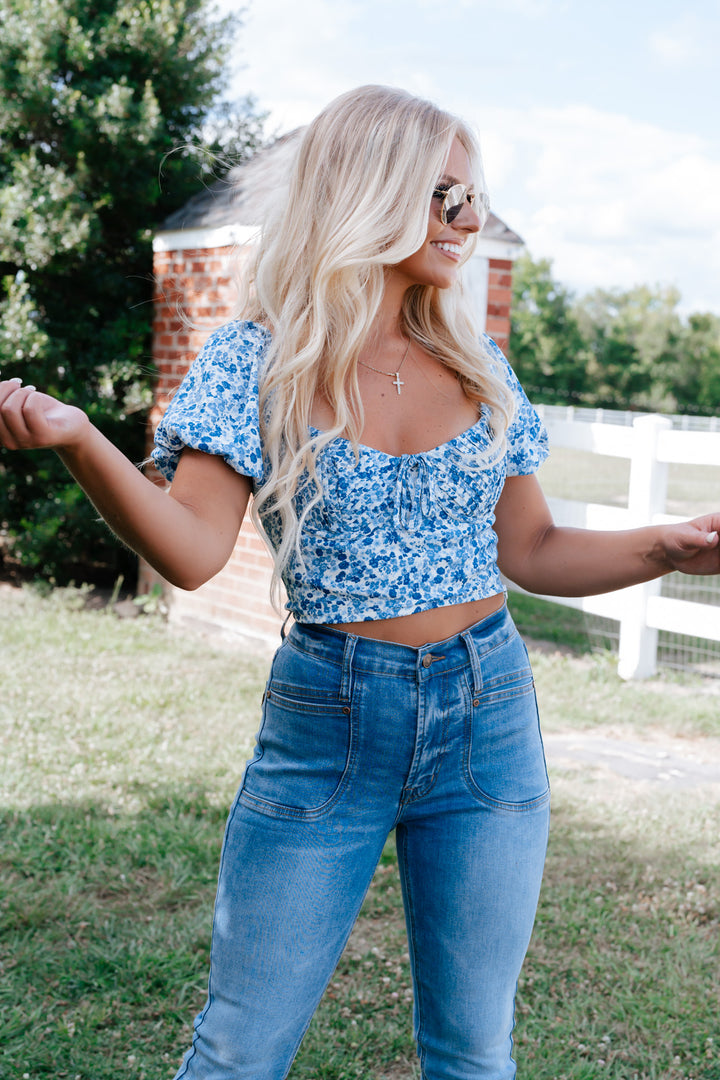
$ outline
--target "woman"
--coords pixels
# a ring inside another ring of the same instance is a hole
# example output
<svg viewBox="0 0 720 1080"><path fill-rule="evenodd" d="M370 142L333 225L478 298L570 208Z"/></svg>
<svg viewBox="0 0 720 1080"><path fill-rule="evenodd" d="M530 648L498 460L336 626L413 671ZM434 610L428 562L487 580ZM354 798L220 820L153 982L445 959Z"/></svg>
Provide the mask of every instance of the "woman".
<svg viewBox="0 0 720 1080"><path fill-rule="evenodd" d="M296 620L272 662L256 751L229 817L221 862L213 934L209 995L177 1078L278 1080L285 1076L349 934L389 831L395 827L415 993L415 1031L425 1080L507 1080L516 1074L511 1054L515 986L531 932L544 859L550 804L528 657L507 613L499 570L528 590L555 595L596 594L679 570L718 573L718 514L680 525L604 533L555 527L533 473L546 454L545 431L496 345L477 336L458 278L487 210L478 152L468 127L428 103L391 89L365 86L332 102L305 133L286 195L273 209L258 250L245 317L213 333L172 402L158 432L154 460L173 480L169 497L143 478L77 411L16 382L0 383L0 439L7 448L54 447L116 533L177 586L194 589L225 565L252 494Z"/></svg>

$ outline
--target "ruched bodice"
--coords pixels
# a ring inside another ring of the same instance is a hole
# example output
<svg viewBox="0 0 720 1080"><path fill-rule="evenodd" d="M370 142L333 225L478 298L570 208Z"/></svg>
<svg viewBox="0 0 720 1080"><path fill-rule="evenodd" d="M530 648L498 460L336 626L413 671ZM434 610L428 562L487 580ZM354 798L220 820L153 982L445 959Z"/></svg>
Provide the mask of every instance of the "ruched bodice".
<svg viewBox="0 0 720 1080"><path fill-rule="evenodd" d="M501 446L492 448L490 410L484 405L477 423L448 442L425 452L394 456L360 445L357 454L349 441L336 437L316 453L320 495L312 484L300 485L296 501L298 516L307 510L300 539L300 557L295 554L283 572L289 608L299 621L314 623L350 622L389 618L494 595L504 588L497 566L497 540L493 530L495 506L507 475L533 472L548 452L545 429L499 349L487 338L488 358L505 377L515 398L515 414ZM268 332L253 324L234 322L212 334L172 402L157 432L154 461L170 477L184 445L222 455L237 472L253 477L256 491L263 485L267 463L260 440L257 397L258 372L268 340ZM280 517L269 511L262 521L272 545L280 544Z"/></svg>

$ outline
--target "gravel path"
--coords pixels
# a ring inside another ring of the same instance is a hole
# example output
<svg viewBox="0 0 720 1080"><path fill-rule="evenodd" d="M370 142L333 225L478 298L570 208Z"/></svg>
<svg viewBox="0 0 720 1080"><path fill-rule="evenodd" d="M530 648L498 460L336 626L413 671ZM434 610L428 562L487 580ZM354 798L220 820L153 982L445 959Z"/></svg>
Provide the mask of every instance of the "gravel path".
<svg viewBox="0 0 720 1080"><path fill-rule="evenodd" d="M661 735L654 735L642 740L630 740L608 733L578 731L561 733L547 732L543 735L548 766L562 768L579 768L586 765L608 771L629 779L650 781L670 788L686 788L701 785L720 785L720 739L682 739Z"/></svg>

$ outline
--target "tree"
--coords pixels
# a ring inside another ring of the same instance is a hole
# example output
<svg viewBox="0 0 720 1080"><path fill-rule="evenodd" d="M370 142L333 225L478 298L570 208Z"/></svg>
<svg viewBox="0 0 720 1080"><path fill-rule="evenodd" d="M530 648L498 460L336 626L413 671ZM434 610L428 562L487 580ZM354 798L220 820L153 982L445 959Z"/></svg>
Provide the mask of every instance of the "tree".
<svg viewBox="0 0 720 1080"><path fill-rule="evenodd" d="M150 344L152 227L188 199L218 166L238 162L260 144L262 123L249 101L221 104L226 62L238 20L211 18L206 0L0 0L0 272L3 289L0 304L0 367L5 378L17 375L85 409L100 428L134 460L144 457L145 417L152 375ZM122 566L122 552L52 454L25 459L17 454L4 456L0 464L0 526L11 540L13 556L39 573L60 580L76 575L87 577L89 559L114 573Z"/></svg>
<svg viewBox="0 0 720 1080"><path fill-rule="evenodd" d="M694 313L689 316L682 337L682 360L674 369L671 389L680 412L717 415L720 398L720 316L709 313Z"/></svg>
<svg viewBox="0 0 720 1080"><path fill-rule="evenodd" d="M573 310L585 342L588 356L586 402L590 406L623 409L674 411L676 404L672 389L675 372L682 363L683 325L677 310L681 294L674 288L639 286L626 291L597 289L575 303Z"/></svg>
<svg viewBox="0 0 720 1080"><path fill-rule="evenodd" d="M551 262L524 255L515 263L509 358L532 399L543 404L572 404L584 407L669 412L714 413L720 398L720 317L709 313L695 313L683 320L678 311L680 295L676 288L637 286L629 290L597 289L577 299L553 278Z"/></svg>
<svg viewBox="0 0 720 1080"><path fill-rule="evenodd" d="M523 255L514 263L509 358L526 390L533 400L544 403L580 404L587 389L586 355L585 344L573 311L571 294L552 277L550 260L535 261L528 255Z"/></svg>

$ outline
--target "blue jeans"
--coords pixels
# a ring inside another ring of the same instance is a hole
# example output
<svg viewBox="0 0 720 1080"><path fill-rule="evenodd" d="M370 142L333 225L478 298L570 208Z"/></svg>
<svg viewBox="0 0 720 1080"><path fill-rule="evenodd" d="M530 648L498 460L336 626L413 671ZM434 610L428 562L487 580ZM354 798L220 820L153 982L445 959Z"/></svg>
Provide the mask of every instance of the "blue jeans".
<svg viewBox="0 0 720 1080"><path fill-rule="evenodd" d="M214 920L208 1002L196 1021L194 1039L175 1080L283 1080L346 943L390 831L395 828L415 996L414 1026L424 1080L509 1080L516 1075L511 1053L516 982L530 937L542 874L548 830L549 790L531 672L525 648L505 607L456 637L417 649L309 625L295 625L275 655L266 691L256 750L229 816L222 855Z"/></svg>

